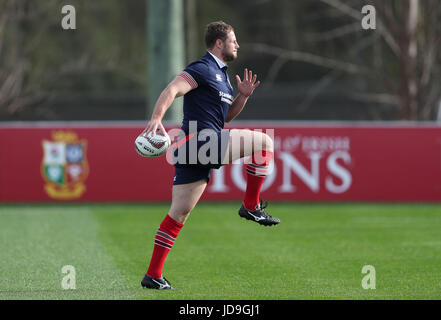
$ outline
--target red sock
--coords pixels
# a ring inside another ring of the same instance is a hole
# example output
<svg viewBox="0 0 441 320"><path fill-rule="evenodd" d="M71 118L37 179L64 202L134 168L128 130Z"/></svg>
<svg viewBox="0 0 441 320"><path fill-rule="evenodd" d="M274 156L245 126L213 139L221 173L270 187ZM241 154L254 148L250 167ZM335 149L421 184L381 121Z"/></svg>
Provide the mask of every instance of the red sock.
<svg viewBox="0 0 441 320"><path fill-rule="evenodd" d="M245 194L244 203L244 207L248 210L252 211L255 210L256 205L259 204L260 192L263 182L268 173L268 168L271 160L273 156L273 152L264 150L256 153L252 156L251 162L247 164L246 168L247 176L247 184Z"/></svg>
<svg viewBox="0 0 441 320"><path fill-rule="evenodd" d="M149 276L155 278L161 278L163 266L167 256L175 241L175 240L183 226L184 225L176 221L167 214L165 218L161 224L156 234L155 239L153 252L149 267L146 273Z"/></svg>

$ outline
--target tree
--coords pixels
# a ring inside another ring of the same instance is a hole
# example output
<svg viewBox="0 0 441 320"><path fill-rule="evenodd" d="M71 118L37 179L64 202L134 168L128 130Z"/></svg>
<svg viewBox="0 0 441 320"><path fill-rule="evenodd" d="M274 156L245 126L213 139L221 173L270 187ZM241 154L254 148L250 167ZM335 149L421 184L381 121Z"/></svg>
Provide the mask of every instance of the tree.
<svg viewBox="0 0 441 320"><path fill-rule="evenodd" d="M145 11L139 8L145 5L143 1L134 0L116 1L97 2L80 0L69 1L77 10L77 30L64 30L61 26L62 15L61 9L67 2L60 0L35 1L31 0L0 0L0 118L19 118L19 113L45 113L40 118L47 119L60 119L59 108L47 108L48 102L60 97L67 99L80 93L98 93L104 96L116 91L138 89L143 92L146 84L145 71Z"/></svg>
<svg viewBox="0 0 441 320"><path fill-rule="evenodd" d="M437 0L392 0L388 1L374 0L368 2L376 8L376 20L377 28L373 30L363 30L360 23L362 18L361 10L367 1L355 0L343 2L339 0L320 0L322 7L317 9L321 20L330 29L318 31L316 26L303 25L299 35L302 49L291 50L286 46L278 47L264 43L249 43L254 52L271 55L277 57L271 70L278 72L281 68L280 62L284 63L289 60L303 62L323 67L329 70L309 91L301 107L306 108L324 88L338 79L343 77L364 83L359 91L347 92L347 95L365 102L378 103L384 108L395 108L396 119L405 120L435 120L441 96L439 85L441 78L441 56L439 50L441 35L441 28L438 22L441 17L441 8ZM332 44L338 46L338 50L331 49ZM328 57L333 50L335 57ZM339 25L330 28L333 23ZM277 77L273 73L272 80ZM310 5L317 6L317 2Z"/></svg>

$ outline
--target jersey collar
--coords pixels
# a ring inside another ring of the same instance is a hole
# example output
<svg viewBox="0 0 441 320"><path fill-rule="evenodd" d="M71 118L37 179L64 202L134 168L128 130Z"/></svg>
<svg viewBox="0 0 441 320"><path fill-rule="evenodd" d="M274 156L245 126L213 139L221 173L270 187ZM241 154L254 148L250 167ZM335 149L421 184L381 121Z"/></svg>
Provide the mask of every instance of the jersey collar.
<svg viewBox="0 0 441 320"><path fill-rule="evenodd" d="M220 59L213 54L211 52L207 51L214 59L221 70L222 69L225 67L227 67L227 65L220 60Z"/></svg>

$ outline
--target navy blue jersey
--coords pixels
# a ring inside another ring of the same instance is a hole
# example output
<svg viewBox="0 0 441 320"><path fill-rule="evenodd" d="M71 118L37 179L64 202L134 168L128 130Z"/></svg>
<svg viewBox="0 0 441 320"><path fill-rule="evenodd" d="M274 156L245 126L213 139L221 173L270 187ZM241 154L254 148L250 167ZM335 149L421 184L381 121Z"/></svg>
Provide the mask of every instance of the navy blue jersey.
<svg viewBox="0 0 441 320"><path fill-rule="evenodd" d="M210 128L220 132L223 129L225 120L230 106L233 100L233 90L225 66L222 69L208 51L205 56L187 66L179 76L183 78L192 86L193 90L189 91L184 97L182 130L187 133L189 132L189 121L197 121L197 130L199 131L206 128Z"/></svg>

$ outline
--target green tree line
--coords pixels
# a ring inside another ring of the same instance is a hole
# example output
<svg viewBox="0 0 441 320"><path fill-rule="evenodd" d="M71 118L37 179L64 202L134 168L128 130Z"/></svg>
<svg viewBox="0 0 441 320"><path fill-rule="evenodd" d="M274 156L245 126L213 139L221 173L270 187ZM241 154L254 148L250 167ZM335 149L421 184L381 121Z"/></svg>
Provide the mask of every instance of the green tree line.
<svg viewBox="0 0 441 320"><path fill-rule="evenodd" d="M230 65L231 74L239 73L246 66L251 66L265 84L261 90L270 90L281 83L294 87L302 83L308 83L301 102L288 107L306 111L326 89L336 85L344 87L342 94L364 103L374 105L377 111L370 115L371 120L381 120L381 111L388 109L396 120L436 120L441 99L440 78L441 7L438 0L241 0L183 0L185 11L184 21L187 64L204 54L203 31L206 24L215 20L223 20L234 26L241 47L238 61ZM41 118L57 119L57 109L44 108L50 101L94 93L108 95L118 92L145 94L148 80L146 21L148 2L161 0L0 0L0 119L19 118L19 114L31 110L42 113ZM76 8L77 30L63 30L60 23L62 18L61 8L68 3ZM373 5L376 10L376 30L363 30L361 26L362 8L366 5Z"/></svg>

